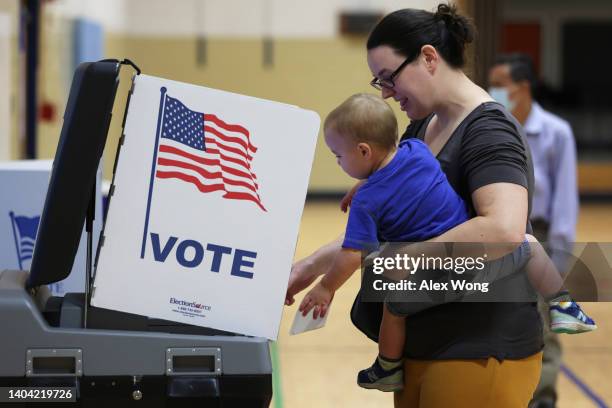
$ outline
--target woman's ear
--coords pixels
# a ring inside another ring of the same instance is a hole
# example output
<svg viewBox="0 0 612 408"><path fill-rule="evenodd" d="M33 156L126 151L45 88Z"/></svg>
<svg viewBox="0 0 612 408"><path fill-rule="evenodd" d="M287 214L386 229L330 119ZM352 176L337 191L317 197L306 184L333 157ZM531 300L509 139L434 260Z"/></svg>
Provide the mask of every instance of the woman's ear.
<svg viewBox="0 0 612 408"><path fill-rule="evenodd" d="M362 142L363 143L359 143L357 147L358 147L360 154L365 158L370 158L372 154L372 149L370 145Z"/></svg>
<svg viewBox="0 0 612 408"><path fill-rule="evenodd" d="M426 68L430 74L434 74L436 70L440 60L439 54L438 54L436 49L431 45L427 44L422 46L421 51L421 55L425 64Z"/></svg>

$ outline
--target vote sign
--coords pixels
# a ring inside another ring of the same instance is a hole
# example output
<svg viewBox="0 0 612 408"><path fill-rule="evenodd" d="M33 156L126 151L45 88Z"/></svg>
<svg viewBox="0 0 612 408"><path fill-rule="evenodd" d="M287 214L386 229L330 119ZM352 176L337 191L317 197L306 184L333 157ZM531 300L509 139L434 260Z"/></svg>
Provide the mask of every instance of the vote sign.
<svg viewBox="0 0 612 408"><path fill-rule="evenodd" d="M290 105L139 74L136 78L124 128L125 139L120 150L96 273L92 303L96 306L244 334L276 339L310 173L320 121L316 113Z"/></svg>

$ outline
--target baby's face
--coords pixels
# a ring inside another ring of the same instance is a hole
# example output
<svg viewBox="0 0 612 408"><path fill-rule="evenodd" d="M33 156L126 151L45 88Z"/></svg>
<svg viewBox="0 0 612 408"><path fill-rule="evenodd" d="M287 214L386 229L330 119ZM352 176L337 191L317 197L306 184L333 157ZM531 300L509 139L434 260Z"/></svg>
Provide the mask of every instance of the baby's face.
<svg viewBox="0 0 612 408"><path fill-rule="evenodd" d="M371 159L371 155L364 152L359 143L356 143L351 137L345 136L332 129L325 129L325 142L329 148L336 157L338 163L345 173L354 178L359 179L364 179L368 177L372 170Z"/></svg>

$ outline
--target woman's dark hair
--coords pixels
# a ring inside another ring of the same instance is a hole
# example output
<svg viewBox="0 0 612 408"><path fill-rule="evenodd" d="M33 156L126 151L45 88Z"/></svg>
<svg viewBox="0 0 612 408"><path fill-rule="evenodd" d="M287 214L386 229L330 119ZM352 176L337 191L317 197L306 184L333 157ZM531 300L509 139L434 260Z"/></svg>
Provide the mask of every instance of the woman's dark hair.
<svg viewBox="0 0 612 408"><path fill-rule="evenodd" d="M420 54L423 45L432 45L449 65L454 68L462 68L465 64L464 50L467 44L472 42L475 36L475 28L467 18L457 13L456 6L443 3L438 5L436 13L417 9L402 9L389 14L378 23L370 34L367 43L367 50L369 50L385 44L412 61Z"/></svg>

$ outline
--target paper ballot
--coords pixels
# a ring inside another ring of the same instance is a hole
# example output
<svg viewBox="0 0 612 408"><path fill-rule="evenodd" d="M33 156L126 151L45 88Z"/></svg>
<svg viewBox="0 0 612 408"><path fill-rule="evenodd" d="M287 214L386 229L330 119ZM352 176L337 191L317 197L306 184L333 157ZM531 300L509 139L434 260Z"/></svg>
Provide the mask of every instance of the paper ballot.
<svg viewBox="0 0 612 408"><path fill-rule="evenodd" d="M321 328L325 325L327 318L329 315L330 310L329 306L326 313L323 318L320 317L316 319L313 318L314 308L305 316L303 316L299 309L296 312L292 326L290 330L291 335L299 334L308 331L315 330Z"/></svg>

